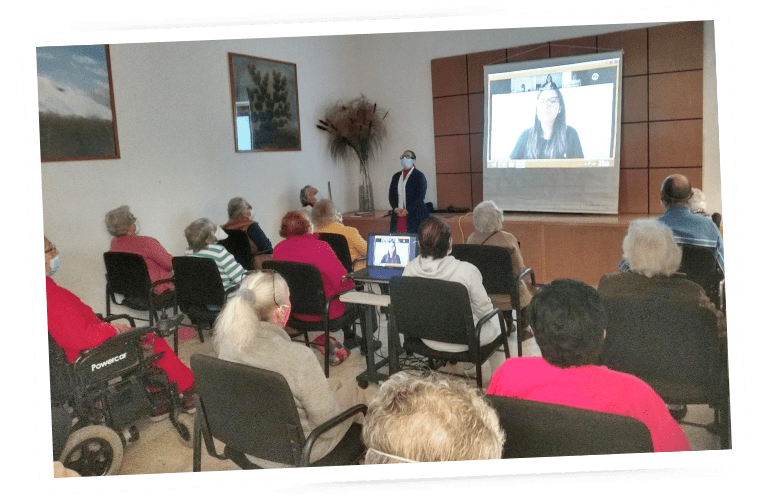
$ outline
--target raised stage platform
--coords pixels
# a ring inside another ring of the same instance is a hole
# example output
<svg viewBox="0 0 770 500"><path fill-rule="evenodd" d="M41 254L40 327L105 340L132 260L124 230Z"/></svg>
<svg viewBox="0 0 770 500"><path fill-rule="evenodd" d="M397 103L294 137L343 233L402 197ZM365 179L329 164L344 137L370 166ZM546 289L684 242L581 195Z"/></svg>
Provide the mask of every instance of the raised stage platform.
<svg viewBox="0 0 770 500"><path fill-rule="evenodd" d="M534 214L526 213L505 214L504 230L513 233L519 241L525 264L533 268L537 282L544 283L560 278L572 278L596 286L603 274L617 271L617 266L622 254L621 244L630 222L638 218L657 217L649 214L627 215ZM371 232L389 232L389 218L386 211L376 211L373 216L356 216L354 211L343 215L344 224L357 228L364 238ZM432 215L444 216L452 228L453 241L457 243L464 242L473 231L472 217L471 213L462 214L437 212Z"/></svg>

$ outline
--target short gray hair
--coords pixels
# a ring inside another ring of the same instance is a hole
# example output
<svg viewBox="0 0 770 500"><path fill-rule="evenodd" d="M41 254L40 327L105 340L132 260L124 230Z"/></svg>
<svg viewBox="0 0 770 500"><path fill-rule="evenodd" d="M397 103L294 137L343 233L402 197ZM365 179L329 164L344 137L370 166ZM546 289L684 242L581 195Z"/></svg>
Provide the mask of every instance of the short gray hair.
<svg viewBox="0 0 770 500"><path fill-rule="evenodd" d="M311 185L307 185L301 189L300 194L300 201L302 205L303 206L311 205L310 204L308 200L308 194L311 189L312 189L318 190Z"/></svg>
<svg viewBox="0 0 770 500"><path fill-rule="evenodd" d="M111 235L116 237L125 235L128 231L128 229L137 219L132 215L128 206L126 205L121 206L108 212L105 217L105 223L108 231Z"/></svg>
<svg viewBox="0 0 770 500"><path fill-rule="evenodd" d="M472 217L473 221L474 229L479 232L486 233L491 233L503 229L503 212L491 199L480 203L474 208Z"/></svg>
<svg viewBox="0 0 770 500"><path fill-rule="evenodd" d="M332 222L341 222L341 217L334 204L331 200L326 199L322 199L313 206L311 213L311 221L315 227L321 227Z"/></svg>
<svg viewBox="0 0 770 500"><path fill-rule="evenodd" d="M639 219L632 222L629 226L628 231L622 243L623 257L627 262L631 270L647 277L660 276L669 276L678 270L681 262L682 254L681 248L677 244L672 229L657 219Z"/></svg>
<svg viewBox="0 0 770 500"><path fill-rule="evenodd" d="M364 461L368 464L397 463L405 461L430 462L468 460L497 459L501 458L505 435L495 411L485 399L480 391L461 380L433 372L425 376L416 376L400 371L388 379L370 402L363 426L362 439L368 450Z"/></svg>
<svg viewBox="0 0 770 500"><path fill-rule="evenodd" d="M216 225L210 220L206 218L199 218L188 225L184 232L186 238L189 246L192 250L197 252L216 240L214 233L216 232Z"/></svg>
<svg viewBox="0 0 770 500"><path fill-rule="evenodd" d="M241 283L238 292L227 303L216 319L214 326L213 340L219 352L226 345L242 352L253 342L260 328L260 322L269 322L272 313L277 307L289 304L288 295L289 288L285 280L280 274L263 270L249 275Z"/></svg>
<svg viewBox="0 0 770 500"><path fill-rule="evenodd" d="M229 219L233 219L237 218L241 216L243 212L252 209L251 205L242 197L235 197L228 202L227 209Z"/></svg>

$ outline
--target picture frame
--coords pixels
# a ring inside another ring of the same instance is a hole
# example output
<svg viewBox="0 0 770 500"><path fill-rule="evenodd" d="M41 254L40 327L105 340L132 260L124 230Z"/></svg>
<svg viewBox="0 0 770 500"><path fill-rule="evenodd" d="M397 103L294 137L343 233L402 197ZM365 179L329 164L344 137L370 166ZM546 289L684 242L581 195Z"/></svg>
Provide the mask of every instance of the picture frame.
<svg viewBox="0 0 770 500"><path fill-rule="evenodd" d="M120 159L120 154L111 69L109 45L94 45L36 47L41 161L46 162L109 159Z"/></svg>
<svg viewBox="0 0 770 500"><path fill-rule="evenodd" d="M299 116L297 74L296 64L287 62L228 52L231 87L231 101L233 116L235 147L235 152L301 151L301 140Z"/></svg>

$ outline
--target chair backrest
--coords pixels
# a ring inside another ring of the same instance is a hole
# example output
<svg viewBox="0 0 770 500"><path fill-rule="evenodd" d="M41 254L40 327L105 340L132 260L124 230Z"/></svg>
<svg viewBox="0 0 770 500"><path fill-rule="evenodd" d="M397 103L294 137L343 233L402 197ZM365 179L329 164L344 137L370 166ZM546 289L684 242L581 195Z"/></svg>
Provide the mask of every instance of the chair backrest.
<svg viewBox="0 0 770 500"><path fill-rule="evenodd" d="M312 264L272 260L263 262L264 269L272 269L279 273L286 281L289 287L292 310L292 314L305 314L323 317L326 303L326 296L320 271Z"/></svg>
<svg viewBox="0 0 770 500"><path fill-rule="evenodd" d="M72 393L76 384L76 380L71 366L62 347L57 343L49 333L48 333L50 389L52 404L56 405L66 402Z"/></svg>
<svg viewBox="0 0 770 500"><path fill-rule="evenodd" d="M488 294L514 294L517 278L514 274L511 262L511 255L507 249L499 246L471 244L457 244L452 246L452 255L459 260L471 263L481 271L484 287Z"/></svg>
<svg viewBox="0 0 770 500"><path fill-rule="evenodd" d="M219 242L228 252L232 254L236 261L246 270L253 270L253 262L251 248L248 235L245 231L224 229L229 236Z"/></svg>
<svg viewBox="0 0 770 500"><path fill-rule="evenodd" d="M719 389L721 357L715 316L712 311L694 304L686 304L669 300L661 293L651 297L640 299L609 297L604 298L604 306L608 316L608 323L600 363L612 369L635 375L649 384L665 399L676 395L666 393L672 390L679 391L694 387Z"/></svg>
<svg viewBox="0 0 770 500"><path fill-rule="evenodd" d="M487 399L497 411L501 425L506 435L502 458L523 458L607 454L653 452L653 447L650 432L642 422L633 418L561 405L500 396L486 395Z"/></svg>
<svg viewBox="0 0 770 500"><path fill-rule="evenodd" d="M193 256L174 256L172 262L178 304L184 313L190 307L198 307L210 305L222 306L225 302L225 291L216 262L212 259Z"/></svg>
<svg viewBox="0 0 770 500"><path fill-rule="evenodd" d="M405 336L444 342L467 345L475 328L468 291L463 284L442 280L417 277L396 276L391 278L389 282L390 298L394 308L397 330Z"/></svg>
<svg viewBox="0 0 770 500"><path fill-rule="evenodd" d="M151 284L148 269L143 257L137 254L122 252L104 252L104 259L107 275L107 289L110 294L116 293L143 303L148 303Z"/></svg>
<svg viewBox="0 0 770 500"><path fill-rule="evenodd" d="M329 244L345 269L349 272L353 272L353 265L349 247L347 240L343 235L335 233L323 233L319 233L319 239Z"/></svg>
<svg viewBox="0 0 770 500"><path fill-rule="evenodd" d="M717 264L716 248L700 246L689 244L682 244L682 260L678 271L686 275L688 279L697 283L702 286L711 300L718 306L720 306L719 293L720 287L719 283L725 277Z"/></svg>
<svg viewBox="0 0 770 500"><path fill-rule="evenodd" d="M203 408L203 415L212 436L237 451L275 462L298 465L305 439L291 389L283 376L275 372L194 353L191 358L191 367L195 380L195 387Z"/></svg>

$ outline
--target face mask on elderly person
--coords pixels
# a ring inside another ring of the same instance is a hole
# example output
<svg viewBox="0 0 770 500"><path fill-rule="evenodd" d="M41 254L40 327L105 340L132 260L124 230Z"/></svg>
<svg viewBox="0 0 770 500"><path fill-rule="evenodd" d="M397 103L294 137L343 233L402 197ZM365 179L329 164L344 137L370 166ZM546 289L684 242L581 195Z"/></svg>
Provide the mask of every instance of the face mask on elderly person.
<svg viewBox="0 0 770 500"><path fill-rule="evenodd" d="M47 273L48 276L53 276L55 272L59 269L60 263L59 255L55 255L49 262L50 269Z"/></svg>
<svg viewBox="0 0 770 500"><path fill-rule="evenodd" d="M414 160L411 158L402 158L401 161L402 166L405 170L406 169L410 168L413 164Z"/></svg>
<svg viewBox="0 0 770 500"><path fill-rule="evenodd" d="M229 235L219 226L218 225L214 234L215 238L219 241L226 239Z"/></svg>

